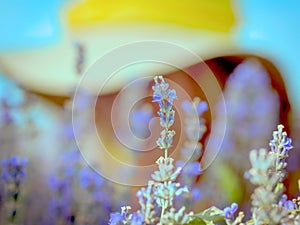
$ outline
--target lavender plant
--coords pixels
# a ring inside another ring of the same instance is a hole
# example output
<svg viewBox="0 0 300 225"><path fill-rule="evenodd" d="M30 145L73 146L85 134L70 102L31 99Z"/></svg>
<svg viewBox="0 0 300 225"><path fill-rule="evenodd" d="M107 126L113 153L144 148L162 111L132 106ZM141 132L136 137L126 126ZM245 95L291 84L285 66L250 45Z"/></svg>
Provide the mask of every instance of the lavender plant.
<svg viewBox="0 0 300 225"><path fill-rule="evenodd" d="M187 136L187 140L184 144L184 146L181 151L182 157L184 160L177 161L176 165L183 168L182 174L179 178L179 182L189 187L190 187L190 194L182 196L181 202L190 206L195 203L199 200L201 195L199 186L196 182L197 178L202 172L201 165L199 161L202 154L202 146L200 142L199 142L203 136L206 130L205 121L201 116L208 108L207 102L201 101L199 97L195 97L192 102L186 100L181 104L185 114L185 118L184 122L185 126L184 129ZM186 165L183 164L186 159L190 162Z"/></svg>
<svg viewBox="0 0 300 225"><path fill-rule="evenodd" d="M122 206L120 212L111 213L110 224L131 224L135 225L158 224L189 224L210 225L224 223L231 225L300 225L300 197L291 200L284 194L285 188L283 182L286 175L287 158L292 147L291 140L284 131L281 124L273 134L273 139L269 142L270 152L265 149L253 150L250 153L251 168L245 173L245 177L255 186L251 199L251 217L244 216L244 212L238 210L238 206L235 202L221 210L214 206L196 214L188 210L189 204L198 200L200 189L195 183L196 178L201 172L201 166L198 160L202 153L202 147L199 142L206 128L203 119L199 118L208 106L197 97L191 102L186 102L182 105L186 113L185 129L188 139L182 151L182 155L195 150L190 163L184 167L182 162L174 163L174 159L169 156L169 151L172 147L175 131L171 129L174 123L175 113L173 109L173 102L176 98L176 90L170 90L162 76L154 78L153 95L153 102L158 102L160 123L162 130L156 144L162 150L162 156L157 159L158 169L152 174L147 186L140 189L136 194L140 206L137 211L131 212L131 206ZM30 180L30 176L25 176L25 168L31 177L35 177L32 164L27 169L27 160L18 156L3 159L1 166L1 176L0 191L0 197L1 223L6 224L37 224L50 225L83 224L105 224L114 202L111 197L116 193L114 187L89 168L84 166L74 140L74 134L70 122L70 114L64 118L66 122L66 128L63 137L66 142L65 151L61 156L62 165L59 170L55 171L49 182L50 189L45 191L51 193L48 215L33 216L33 212L29 212L32 208L28 209L24 207L23 202L27 204L39 202L38 207L42 206L40 196L31 190L26 189ZM0 100L3 112L9 112L9 117L2 116L0 124L3 127L12 122L17 126L21 124L11 108L22 109L19 103L23 101L21 96L11 99L7 96ZM87 109L89 105L89 96L82 93L77 103L79 110L74 112L75 117L74 124L82 132L89 133L85 122ZM148 110L146 114L141 114L143 120L147 120L151 117ZM0 95L5 92L0 79ZM38 200L32 201L32 194L37 196ZM66 106L66 112L70 113L70 107ZM190 196L186 202L183 196ZM139 126L136 132L141 132ZM15 150L8 154L13 155ZM84 114L84 118L78 117Z"/></svg>
<svg viewBox="0 0 300 225"><path fill-rule="evenodd" d="M287 133L283 131L284 126L279 124L278 130L273 132L273 138L270 142L271 149L268 153L265 149L252 150L250 154L250 160L252 167L244 176L251 181L256 187L252 196L252 205L253 217L252 215L253 224L300 224L300 218L299 205L297 206L292 200L287 200L287 196L283 194L285 188L283 183L282 183L286 175L285 169L287 165L286 158L288 157L289 151L293 148L291 144L291 139L287 137Z"/></svg>
<svg viewBox="0 0 300 225"><path fill-rule="evenodd" d="M248 186L243 177L243 173L249 168L250 164L248 160L249 149L264 147L268 143L270 134L279 122L279 110L280 104L278 95L271 85L271 81L268 73L261 63L257 60L253 58L247 58L237 66L227 79L223 93L226 104L226 113L220 108L223 105L218 103L214 109L215 113L214 124L217 128L215 134L210 134L210 140L212 143L222 139L222 144L220 153L216 160L201 178L202 203L205 201L210 202L213 198L218 202L213 203L222 205L232 201L239 201L245 208L252 190ZM217 132L221 129L225 120L226 122L226 130L225 134ZM226 177L231 177L230 182ZM217 190L211 193L211 189Z"/></svg>
<svg viewBox="0 0 300 225"><path fill-rule="evenodd" d="M214 207L195 216L201 220L202 224L213 224L218 221L224 219L227 225L241 225L245 224L250 225L293 225L300 224L300 216L299 197L289 201L284 193L285 188L283 183L282 183L286 175L285 169L287 165L286 159L290 150L292 149L291 140L283 130L284 126L279 124L277 131L273 131L273 138L269 144L271 148L269 152L265 149L253 150L250 153L250 161L252 168L245 173L245 177L256 187L251 197L252 199L252 214L250 219L243 222L244 214L243 212L239 212L237 217L234 216L239 206L235 203L230 206L225 208L224 210L220 210ZM193 223L196 224L201 224L201 223Z"/></svg>
<svg viewBox="0 0 300 225"><path fill-rule="evenodd" d="M20 196L23 182L25 178L25 169L27 165L27 158L21 158L16 156L12 156L12 157L2 160L2 170L1 177L5 184L4 208L5 212L5 218L6 224L18 224L17 220L19 212L20 204L19 205L20 200Z"/></svg>
<svg viewBox="0 0 300 225"><path fill-rule="evenodd" d="M252 195L252 215L247 221L243 211L238 212L238 203L233 203L222 210L214 206L196 214L192 212L186 213L185 206L174 208L174 201L184 193L189 193L187 186L182 186L182 184L176 181L183 170L182 166L175 169L172 158L168 156L168 150L172 145L173 138L175 131L170 129L174 122L174 111L172 107L173 100L177 97L175 90L168 90L169 87L162 77L154 77L155 82L153 98L153 102L158 102L160 108L158 114L160 118L160 124L163 128L161 135L157 141L158 147L164 151L164 155L157 160L158 170L153 173L147 187L143 187L136 194L139 200L140 209L133 213L130 213L131 207L127 206L122 207L120 212L111 213L110 224L186 224L213 225L223 221L228 225L295 225L300 223L300 210L299 206L300 198L289 201L284 193L284 187L283 183L286 173L285 169L287 165L286 159L290 150L292 149L291 140L283 130L283 125L278 125L278 130L273 132L273 138L270 142L271 151L264 149L250 151L250 161L252 168L245 173L245 178L249 179L251 183L257 186ZM192 103L183 103L188 112L186 132L189 139L186 146L198 146L195 160L201 154L198 142L205 130L204 120L200 118L200 124L188 117L192 110L198 109L197 111L200 115L207 107L204 103L199 105L200 101L197 97ZM197 161L192 162L193 178L201 172L201 168ZM191 187L193 180L187 179L186 181Z"/></svg>
<svg viewBox="0 0 300 225"><path fill-rule="evenodd" d="M153 102L157 102L159 105L159 110L158 114L160 118L160 124L163 129L157 141L157 146L165 153L156 162L158 166L158 170L151 175L152 180L148 181L148 186L140 189L136 194L139 200L140 208L139 210L133 213L129 213L131 206L125 206L121 208L121 212L112 213L110 219L110 224L132 224L136 225L149 224L184 224L190 221L193 214L192 212L187 213L184 206L179 209L175 209L174 202L175 198L188 191L187 186L182 186L179 182L175 182L182 169L181 167L175 169L174 163L174 159L168 155L168 151L172 144L175 131L170 129L174 122L175 112L172 107L173 102L176 97L176 91L172 89L170 91L168 83L165 82L162 76L157 76L154 78L155 84L152 88L154 92L153 97Z"/></svg>
<svg viewBox="0 0 300 225"><path fill-rule="evenodd" d="M63 133L64 140L65 142L64 149L59 160L61 165L52 175L49 180L49 186L52 194L52 198L49 203L49 213L51 216L52 223L57 225L74 224L106 224L107 218L111 209L111 205L113 202L108 200L108 196L112 196L114 189L112 185L111 185L98 174L89 167L85 166L85 163L81 157L81 155L75 140L74 129L77 129L77 132L82 134L89 133L90 128L87 124L90 115L89 110L91 110L90 106L93 98L84 90L77 91L77 100L74 104L74 110L72 110L72 100L65 103L65 121ZM73 124L71 121L71 114L73 117Z"/></svg>

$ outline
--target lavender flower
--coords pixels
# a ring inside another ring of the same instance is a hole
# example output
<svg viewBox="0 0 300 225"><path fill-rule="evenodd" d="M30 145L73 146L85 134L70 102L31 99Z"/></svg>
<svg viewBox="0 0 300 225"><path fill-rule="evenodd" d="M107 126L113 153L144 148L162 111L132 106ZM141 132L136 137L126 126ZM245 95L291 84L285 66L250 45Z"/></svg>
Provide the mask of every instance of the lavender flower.
<svg viewBox="0 0 300 225"><path fill-rule="evenodd" d="M218 143L222 139L222 144L220 148L219 156L201 178L200 184L203 195L202 202L211 202L212 200L221 205L224 205L232 201L240 202L243 198L245 205L248 200L247 196L251 194L251 189L247 188L242 173L247 170L251 166L248 160L249 154L249 149L264 147L269 142L269 138L274 126L279 122L279 97L272 87L270 77L268 72L260 62L253 58L247 58L235 68L226 81L223 93L225 99L226 109L226 114L224 107L222 97L214 109L213 127L215 132L212 132L209 137L210 143ZM232 182L226 182L225 176L232 176ZM238 191L242 186L244 191ZM220 194L225 192L227 194Z"/></svg>
<svg viewBox="0 0 300 225"><path fill-rule="evenodd" d="M145 104L140 107L136 109L134 109L130 115L130 124L134 134L141 138L146 138L150 133L148 129L148 125L152 116L152 111L151 107L147 104Z"/></svg>
<svg viewBox="0 0 300 225"><path fill-rule="evenodd" d="M192 156L190 160L191 162L184 167L183 174L186 170L187 175L193 175L188 177L192 178L185 184L190 185L194 182L196 177L201 173L201 166L199 160L202 154L202 146L199 142L203 136L206 130L205 120L201 118L202 114L208 109L207 103L202 101L197 97L195 97L192 102L186 101L182 102L182 107L186 116L184 123L186 124L184 129L188 139L185 143L183 148L181 152L183 157L186 158L185 155ZM182 164L180 161L177 163Z"/></svg>
<svg viewBox="0 0 300 225"><path fill-rule="evenodd" d="M284 178L286 164L285 160L290 149L292 149L291 141L283 130L283 125L279 125L277 131L273 131L273 138L270 142L271 149L269 152L265 149L253 150L250 153L250 160L252 168L245 173L245 177L251 181L256 187L252 195L252 213L251 218L247 221L243 223L244 216L244 212L239 212L237 217L233 216L237 212L238 206L236 203L232 203L231 206L227 207L222 211L214 206L195 215L195 220L193 221L197 224L196 220L200 221L203 224L209 224L214 225L215 223L225 219L226 225L270 225L298 225L300 222L300 213L299 209L300 203L300 198L291 200L288 200L287 196L283 194L284 186L282 182Z"/></svg>
<svg viewBox="0 0 300 225"><path fill-rule="evenodd" d="M160 117L160 125L164 128L160 136L157 141L158 146L165 151L164 158L162 155L156 162L158 165L158 171L155 171L151 176L153 180L150 180L147 187L143 187L136 193L139 200L140 208L138 211L132 214L127 214L130 207L122 208L121 213L111 213L110 224L137 224L135 225L144 224L183 224L189 222L191 219L192 212L186 214L184 206L178 210L174 208L174 200L179 196L188 191L187 187L182 187L180 183L175 181L182 170L181 166L175 170L173 163L174 160L168 156L168 150L172 144L173 137L175 134L175 130L168 130L173 125L175 112L172 108L173 101L176 97L176 93L175 90L169 90L169 85L164 80L162 76L158 76L154 78L155 84L153 87L154 92L153 97L153 102L158 102L160 109L158 113Z"/></svg>
<svg viewBox="0 0 300 225"><path fill-rule="evenodd" d="M4 181L8 184L12 183L16 185L20 185L20 184L24 179L26 174L25 171L25 167L27 166L28 162L26 158L21 158L16 156L12 156L11 158L2 160L2 168L3 168L1 176Z"/></svg>
<svg viewBox="0 0 300 225"><path fill-rule="evenodd" d="M121 212L117 212L111 213L110 218L109 224L112 225L125 224L129 223L129 221L132 217L132 215L128 213L131 208L130 206L125 206L121 207Z"/></svg>
<svg viewBox="0 0 300 225"><path fill-rule="evenodd" d="M171 147L172 143L174 134L175 136L175 131L169 129L174 123L175 112L172 108L173 101L177 98L176 95L176 91L172 89L171 91L169 88L169 84L165 82L162 76L157 76L154 78L155 84L152 88L154 92L153 97L153 102L158 102L160 108L158 114L160 118L160 125L165 129L161 132L161 136L157 141L157 145L162 149L164 149L165 153L165 158L167 158L168 150Z"/></svg>
<svg viewBox="0 0 300 225"><path fill-rule="evenodd" d="M107 224L103 219L107 218L112 207L111 205L112 203L109 197L113 195L113 188L98 174L90 168L82 168L79 173L79 183L82 189L82 193L86 192L86 201L84 205L83 212L84 216L83 220L90 224Z"/></svg>
<svg viewBox="0 0 300 225"><path fill-rule="evenodd" d="M238 208L238 204L236 203L232 203L231 206L229 206L225 208L223 213L221 215L225 217L228 220L232 220L234 219L234 215Z"/></svg>
<svg viewBox="0 0 300 225"><path fill-rule="evenodd" d="M279 200L278 207L280 208L284 208L288 210L294 210L296 208L295 204L292 200L288 200L287 197L286 193L285 195L284 193L281 197L280 202Z"/></svg>
<svg viewBox="0 0 300 225"><path fill-rule="evenodd" d="M182 107L186 116L184 122L185 126L184 129L187 136L187 139L181 151L181 155L186 160L178 161L176 165L183 168L182 174L179 178L179 182L191 188L191 195L182 195L180 200L185 206L190 206L198 200L201 195L200 193L199 186L196 182L197 177L201 174L202 171L200 162L200 158L202 154L202 146L199 142L203 136L206 130L205 120L201 118L202 114L208 109L207 103L202 101L197 97L195 97L192 102L186 101L182 102ZM184 166L184 161L189 159L190 161Z"/></svg>
<svg viewBox="0 0 300 225"><path fill-rule="evenodd" d="M17 216L17 212L19 207L18 201L19 202L20 193L21 189L21 185L25 178L25 167L27 166L28 162L26 158L21 158L16 156L12 156L11 158L5 159L2 160L2 170L1 177L4 181L6 185L5 184L6 192L6 205L5 203L6 208L5 209L7 213L8 217L8 222L14 224Z"/></svg>
<svg viewBox="0 0 300 225"><path fill-rule="evenodd" d="M143 225L145 220L143 219L145 219L143 214L137 212L132 214L131 224L134 225Z"/></svg>
<svg viewBox="0 0 300 225"><path fill-rule="evenodd" d="M109 224L112 225L117 225L122 222L125 218L120 214L122 213L116 212L112 213L111 212L110 217Z"/></svg>
<svg viewBox="0 0 300 225"><path fill-rule="evenodd" d="M291 139L287 137L287 133L283 131L284 126L279 124L278 129L278 130L273 132L273 139L270 141L269 146L271 147L271 151L276 158L276 162L275 168L278 173L280 173L281 178L280 179L281 182L285 176L285 172L284 169L286 168L287 164L285 161L288 156L289 151L294 147L291 144Z"/></svg>
<svg viewBox="0 0 300 225"><path fill-rule="evenodd" d="M76 129L76 135L79 135L79 138L84 138L84 136L90 129L89 123L87 122L90 118L90 112L93 97L81 89L77 94L76 100L74 104L75 109L72 113L71 108L71 101L66 103L65 108L65 117L64 141L65 139L64 151L59 159L60 165L58 169L54 174L49 181L49 186L51 190L51 195L52 199L49 204L49 211L52 217L53 223L58 224L107 224L106 222L113 203L111 197L114 191L114 187L111 185L98 174L90 168L85 166L85 161L82 160L80 152L76 143L73 129ZM73 123L71 123L71 111L73 118Z"/></svg>
<svg viewBox="0 0 300 225"><path fill-rule="evenodd" d="M252 167L245 175L246 178L250 180L253 184L257 186L252 195L252 207L254 224L294 224L295 220L299 221L300 214L294 212L295 204L291 201L287 199L286 195L282 194L284 190L284 186L282 182L285 176L286 170L285 172L286 164L285 160L288 156L289 149L292 149L291 140L287 136L286 132L283 132L284 125L279 125L278 130L273 132L273 138L270 142L271 149L268 153L266 149L254 150L250 151L250 159Z"/></svg>
<svg viewBox="0 0 300 225"><path fill-rule="evenodd" d="M63 177L59 177L55 175L54 175L50 177L49 181L49 185L50 189L54 195L51 199L49 203L49 212L51 219L52 220L57 224L71 223L75 221L75 209L73 205L72 204L72 200L74 192L72 185L72 181Z"/></svg>

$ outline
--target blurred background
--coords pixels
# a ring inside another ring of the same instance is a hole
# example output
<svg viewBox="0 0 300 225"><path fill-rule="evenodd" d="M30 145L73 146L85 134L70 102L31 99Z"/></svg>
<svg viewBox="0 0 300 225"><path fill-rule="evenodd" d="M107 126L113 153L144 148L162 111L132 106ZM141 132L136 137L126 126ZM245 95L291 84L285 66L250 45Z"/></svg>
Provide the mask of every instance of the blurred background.
<svg viewBox="0 0 300 225"><path fill-rule="evenodd" d="M297 197L297 182L300 177L300 104L298 87L300 87L298 55L300 51L300 2L293 0L288 2L260 1L199 0L177 1L116 1L88 0L58 1L11 0L0 2L0 159L9 159L13 156L28 160L25 177L20 188L20 200L13 204L5 197L10 189L3 179L0 184L2 224L6 224L6 213L17 208L16 225L20 220L25 224L76 224L107 224L109 212L118 210L121 205L136 205L135 192L137 188L124 185L149 176L142 171L136 171L134 165L143 166L152 165L161 153L154 147L159 131L156 112L158 108L151 103L152 89L151 77L162 73L172 83L171 87L185 89L185 94L178 93L178 101L199 96L202 100L209 101L209 109L203 116L207 129L201 141L204 153L207 140L223 140L218 156L206 171L194 180L198 191L190 205L194 211L213 205L223 207L234 201L240 204L242 208L248 209L252 187L243 177L245 171L250 167L248 156L250 149L267 147L273 131L281 122L292 139L294 147L288 160L287 193L289 197ZM159 63L141 64L118 70L111 81L105 80L110 76L101 70L76 90L87 70L99 59L115 49L135 42L156 41L170 43L189 50L200 57L199 61L180 55L170 49L164 52L160 49L152 50L162 54L163 59L175 59L183 68L163 67ZM101 139L105 147L114 158L133 167L122 171L113 164L108 166L103 151L99 151L96 139ZM178 102L175 127L177 134L174 141L177 150L183 147L181 137L185 138L182 126L184 118ZM145 141L133 143L134 148L120 142L120 136L129 132L123 122L128 120L130 130L134 136ZM225 120L227 124L225 135L210 132L213 123L222 130ZM113 106L118 96L121 111L111 120ZM220 93L224 96L227 114L220 109ZM107 179L108 175L127 178L121 181ZM126 111L130 99L141 97ZM91 165L103 172L104 178L91 169ZM217 83L209 83L207 77L214 75ZM101 93L93 87L106 83ZM77 149L84 148L85 160ZM6 166L2 163L2 174ZM205 85L205 91L198 83Z"/></svg>

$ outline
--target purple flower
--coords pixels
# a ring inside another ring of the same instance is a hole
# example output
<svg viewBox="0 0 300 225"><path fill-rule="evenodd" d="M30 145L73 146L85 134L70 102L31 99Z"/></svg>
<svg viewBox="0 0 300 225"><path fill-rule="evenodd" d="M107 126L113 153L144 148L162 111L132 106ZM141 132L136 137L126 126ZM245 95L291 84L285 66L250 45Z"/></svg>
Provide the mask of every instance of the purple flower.
<svg viewBox="0 0 300 225"><path fill-rule="evenodd" d="M201 164L198 162L192 162L188 164L187 164L185 168L184 169L187 176L191 176L195 177L201 174L202 170L201 169Z"/></svg>
<svg viewBox="0 0 300 225"><path fill-rule="evenodd" d="M159 102L161 107L166 107L166 103L165 102L169 103L169 105L170 107L173 103L174 99L177 99L176 92L173 88L172 90L168 89L169 87L168 83L165 82L162 76L159 76L154 78L155 82L155 85L151 88L154 90L152 103L153 102Z"/></svg>
<svg viewBox="0 0 300 225"><path fill-rule="evenodd" d="M227 207L224 209L222 214L220 215L223 216L227 219L229 220L233 220L234 218L234 214L237 210L238 208L238 204L236 203L232 203L231 206Z"/></svg>
<svg viewBox="0 0 300 225"><path fill-rule="evenodd" d="M199 187L195 186L197 187L192 187L191 192L193 201L194 200L195 201L199 200L202 196L202 194L200 190L199 191Z"/></svg>
<svg viewBox="0 0 300 225"><path fill-rule="evenodd" d="M173 110L168 112L162 111L158 112L158 114L160 118L160 124L162 127L166 127L168 128L174 124L174 119L175 113Z"/></svg>
<svg viewBox="0 0 300 225"><path fill-rule="evenodd" d="M163 130L161 133L161 137L156 141L157 145L162 149L166 149L170 148L173 142L173 137L175 134L175 132L173 131L169 131Z"/></svg>
<svg viewBox="0 0 300 225"><path fill-rule="evenodd" d="M290 143L292 143L292 139L290 138L285 138L285 142L283 144L284 150L285 148L287 152L288 151L293 148L292 144Z"/></svg>
<svg viewBox="0 0 300 225"><path fill-rule="evenodd" d="M188 116L189 115L190 115L192 111L196 109L196 111L199 116L203 114L204 112L208 110L208 104L206 102L202 101L198 103L199 102L191 102L187 100L185 100L184 102L183 100L181 107L182 105L182 108Z"/></svg>
<svg viewBox="0 0 300 225"><path fill-rule="evenodd" d="M79 179L80 185L82 188L87 188L100 187L103 185L103 181L99 175L94 171L90 168L84 168L80 171L79 175Z"/></svg>
<svg viewBox="0 0 300 225"><path fill-rule="evenodd" d="M117 225L121 223L119 222L121 222L125 219L124 215L123 215L119 212L113 212L115 213L111 213L110 216L109 224L112 225Z"/></svg>
<svg viewBox="0 0 300 225"><path fill-rule="evenodd" d="M133 213L132 217L131 222L132 225L142 225L144 222L144 215L140 213L136 212L137 213Z"/></svg>
<svg viewBox="0 0 300 225"><path fill-rule="evenodd" d="M141 108L133 110L131 114L130 115L130 123L134 134L141 138L146 138L150 133L148 127L148 125L152 117L152 113L150 108L149 110L146 106L148 105L145 105L145 107L141 107Z"/></svg>
<svg viewBox="0 0 300 225"><path fill-rule="evenodd" d="M21 158L16 156L12 156L11 158L5 159L2 160L2 168L3 168L1 176L3 180L7 183L11 183L12 182L18 185L19 184L22 182L25 177L26 173L25 172L25 167L27 166L28 162L26 158Z"/></svg>
<svg viewBox="0 0 300 225"><path fill-rule="evenodd" d="M70 180L66 178L62 178L54 175L49 177L48 181L48 185L51 190L52 190L54 195L49 202L49 215L54 219L62 219L67 221L74 216L72 210L72 203L71 205L73 191L72 189L72 185Z"/></svg>
<svg viewBox="0 0 300 225"><path fill-rule="evenodd" d="M176 92L173 88L172 90L168 90L167 97L168 95L168 101L172 106L174 99L176 99L177 98L176 93Z"/></svg>
<svg viewBox="0 0 300 225"><path fill-rule="evenodd" d="M283 194L285 195L282 195L281 199L278 204L279 207L281 208L285 208L289 210L293 210L295 209L295 205L293 201L287 199L287 195Z"/></svg>
<svg viewBox="0 0 300 225"><path fill-rule="evenodd" d="M159 92L155 93L154 93L152 102L159 102L163 100L162 94Z"/></svg>

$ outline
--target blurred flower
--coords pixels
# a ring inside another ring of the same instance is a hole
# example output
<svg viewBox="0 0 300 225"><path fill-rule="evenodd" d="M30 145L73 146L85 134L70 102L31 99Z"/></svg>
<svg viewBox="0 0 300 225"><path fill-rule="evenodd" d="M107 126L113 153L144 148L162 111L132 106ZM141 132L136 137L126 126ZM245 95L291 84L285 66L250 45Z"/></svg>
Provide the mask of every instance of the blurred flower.
<svg viewBox="0 0 300 225"><path fill-rule="evenodd" d="M265 145L265 144L269 139L269 135L275 125L278 124L279 118L279 99L277 94L272 88L270 79L267 72L257 60L250 58L245 60L237 66L229 77L225 85L224 94L227 114L223 114L223 110L219 110L218 105L215 110L216 112L216 118L215 123L222 125L222 121L226 120L226 132L224 137L218 136L212 138L224 138L221 148L222 158L230 163L236 170L245 171L249 166L248 162L244 159L247 159L249 149L258 148Z"/></svg>
<svg viewBox="0 0 300 225"><path fill-rule="evenodd" d="M283 194L278 204L279 208L282 208L283 207L289 210L291 210L295 209L295 205L293 201L292 200L288 200L287 195L285 194Z"/></svg>
<svg viewBox="0 0 300 225"><path fill-rule="evenodd" d="M150 133L148 129L148 126L151 119L153 115L152 114L152 109L150 105L146 104L145 104L140 107L133 110L130 114L130 124L134 134L140 138L146 138Z"/></svg>
<svg viewBox="0 0 300 225"><path fill-rule="evenodd" d="M132 216L131 223L133 225L143 225L144 223L144 215L140 213L135 212L135 214L134 212Z"/></svg>
<svg viewBox="0 0 300 225"><path fill-rule="evenodd" d="M25 158L21 158L17 156L12 156L12 157L5 159L2 160L2 165L1 163L2 169L1 178L3 179L6 185L5 186L6 192L4 198L4 203L5 201L4 207L7 218L7 224L13 224L16 222L16 218L19 213L18 212L18 211L20 207L19 201L21 189L21 185L23 181L25 178L25 169L28 163L27 159Z"/></svg>
<svg viewBox="0 0 300 225"><path fill-rule="evenodd" d="M202 170L200 162L200 158L202 154L202 146L200 141L204 134L206 130L205 121L202 117L203 113L209 108L206 102L202 101L198 97L194 97L193 101L185 101L181 104L184 111L185 116L184 123L184 128L187 138L181 151L181 155L184 160L179 160L175 165L183 168L181 176L179 178L180 183L189 187L190 189L191 195L182 195L180 201L182 203L188 207L192 207L200 198L200 185L196 183L197 177L201 174ZM189 160L189 162L185 163L186 160Z"/></svg>
<svg viewBox="0 0 300 225"><path fill-rule="evenodd" d="M238 202L243 200L248 202L248 197L251 193L247 187L242 175L250 166L248 158L249 154L249 149L260 148L266 145L269 141L270 134L278 123L279 119L279 99L278 95L273 88L267 71L258 60L251 58L247 58L235 68L226 81L223 94L226 106L225 110L221 100L214 108L215 118L213 118L214 130L210 135L209 139L210 143L217 143L222 140L219 156L211 166L211 168L204 173L200 181L203 193L203 201L212 204L212 201L219 204L223 205L233 201ZM230 175L232 182L228 182L228 178L224 178ZM238 191L241 187L244 191ZM223 130L226 129L224 135Z"/></svg>
<svg viewBox="0 0 300 225"><path fill-rule="evenodd" d="M17 156L13 156L5 160L4 158L2 161L2 172L1 176L4 181L8 184L10 183L14 183L17 185L18 185L22 182L25 177L25 167L27 166L28 162L29 161L25 158L21 158Z"/></svg>
<svg viewBox="0 0 300 225"><path fill-rule="evenodd" d="M221 215L225 217L225 218L229 220L233 220L234 219L234 215L238 208L238 204L236 203L232 203L231 206L229 206L225 208L223 213Z"/></svg>
<svg viewBox="0 0 300 225"><path fill-rule="evenodd" d="M110 217L109 224L112 225L117 225L125 219L121 214L122 213L116 212L112 213L111 212Z"/></svg>

